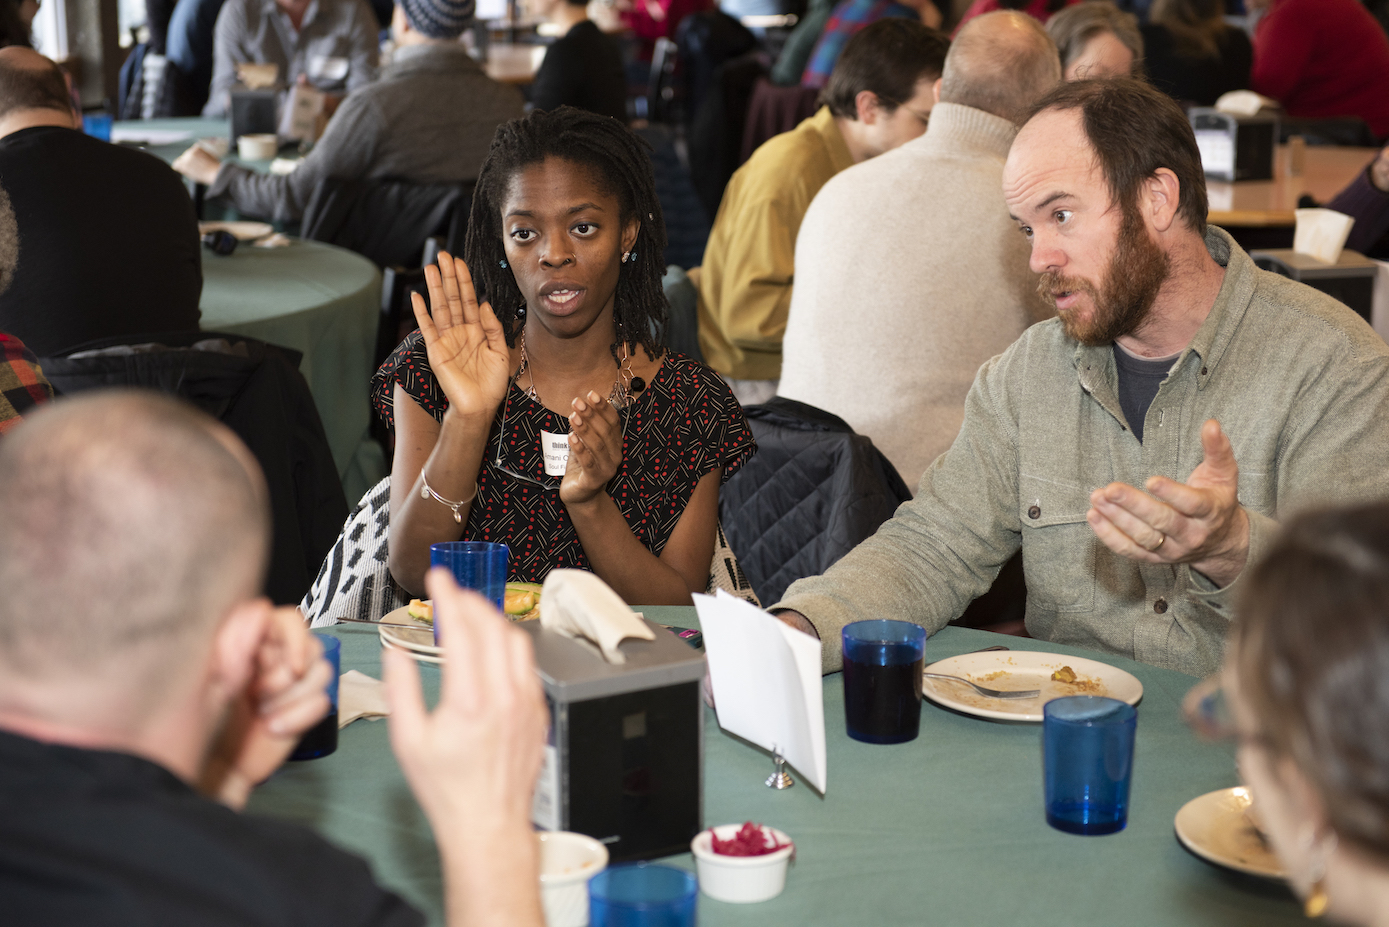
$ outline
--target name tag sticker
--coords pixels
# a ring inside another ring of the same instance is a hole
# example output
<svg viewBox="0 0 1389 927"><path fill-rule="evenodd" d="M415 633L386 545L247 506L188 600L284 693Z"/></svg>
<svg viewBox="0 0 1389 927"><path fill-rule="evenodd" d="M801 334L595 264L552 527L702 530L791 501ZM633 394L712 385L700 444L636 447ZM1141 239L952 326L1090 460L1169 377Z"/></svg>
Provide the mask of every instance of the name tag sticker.
<svg viewBox="0 0 1389 927"><path fill-rule="evenodd" d="M569 434L565 433L557 434L541 430L541 442L546 476L563 476L566 471L569 454Z"/></svg>
<svg viewBox="0 0 1389 927"><path fill-rule="evenodd" d="M349 66L349 59L341 57L318 55L310 58L308 73L312 80L341 81L347 77Z"/></svg>

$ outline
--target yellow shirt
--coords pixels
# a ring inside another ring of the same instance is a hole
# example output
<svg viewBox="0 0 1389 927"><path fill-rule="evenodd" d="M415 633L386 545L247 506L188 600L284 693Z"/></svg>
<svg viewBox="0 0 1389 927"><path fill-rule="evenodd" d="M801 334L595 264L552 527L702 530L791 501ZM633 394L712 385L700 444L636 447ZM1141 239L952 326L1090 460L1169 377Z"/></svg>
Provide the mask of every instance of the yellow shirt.
<svg viewBox="0 0 1389 927"><path fill-rule="evenodd" d="M721 374L737 379L779 379L783 340L791 301L795 244L801 222L814 196L831 177L853 164L852 157L828 107L824 107L792 130L766 141L732 177L726 189L706 246L699 283L698 321L701 350L707 363Z"/></svg>

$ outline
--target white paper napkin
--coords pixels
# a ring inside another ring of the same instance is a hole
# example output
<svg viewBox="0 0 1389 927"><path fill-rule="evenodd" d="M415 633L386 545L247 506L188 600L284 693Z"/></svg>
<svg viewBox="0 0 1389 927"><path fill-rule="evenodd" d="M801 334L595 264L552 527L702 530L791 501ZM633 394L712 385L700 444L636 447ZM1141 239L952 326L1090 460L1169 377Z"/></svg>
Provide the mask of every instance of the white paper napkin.
<svg viewBox="0 0 1389 927"><path fill-rule="evenodd" d="M338 698L340 729L361 718L379 718L389 714L389 708L386 701L383 683L356 670L350 670L340 676Z"/></svg>
<svg viewBox="0 0 1389 927"><path fill-rule="evenodd" d="M1338 260L1355 220L1351 217L1327 208L1295 209L1296 222L1294 242L1294 251L1334 265Z"/></svg>
<svg viewBox="0 0 1389 927"><path fill-rule="evenodd" d="M541 626L572 638L583 638L597 645L606 661L613 664L625 664L626 657L618 648L622 640L631 637L654 641L654 633L607 584L592 573L571 569L557 569L549 572L542 589Z"/></svg>

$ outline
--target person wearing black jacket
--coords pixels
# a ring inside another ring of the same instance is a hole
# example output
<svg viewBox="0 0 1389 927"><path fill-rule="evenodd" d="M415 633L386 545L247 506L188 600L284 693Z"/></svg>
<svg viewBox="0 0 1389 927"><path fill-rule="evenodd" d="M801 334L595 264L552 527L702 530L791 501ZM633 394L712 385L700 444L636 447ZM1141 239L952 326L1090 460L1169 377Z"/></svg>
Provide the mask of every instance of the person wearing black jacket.
<svg viewBox="0 0 1389 927"><path fill-rule="evenodd" d="M625 123L627 119L626 100L626 82L620 53L615 42L587 17L585 0L545 0L544 12L551 22L564 30L564 34L548 50L532 86L531 101L535 109L548 111L563 105L568 105L615 118Z"/></svg>
<svg viewBox="0 0 1389 927"><path fill-rule="evenodd" d="M200 244L194 206L179 176L153 155L103 142L82 134L80 116L73 110L64 77L55 64L27 47L0 48L0 175L9 198L19 242L19 260L9 286L0 295L0 328L22 339L37 356L52 356L90 340L153 332L195 330L199 325L202 282Z"/></svg>

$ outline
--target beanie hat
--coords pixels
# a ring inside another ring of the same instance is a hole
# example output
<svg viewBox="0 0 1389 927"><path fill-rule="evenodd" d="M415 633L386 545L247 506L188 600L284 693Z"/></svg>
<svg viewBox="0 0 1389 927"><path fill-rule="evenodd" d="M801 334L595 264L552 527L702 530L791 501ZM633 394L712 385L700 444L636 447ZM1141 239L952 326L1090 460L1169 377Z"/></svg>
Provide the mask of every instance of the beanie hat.
<svg viewBox="0 0 1389 927"><path fill-rule="evenodd" d="M475 0L398 0L411 27L429 38L442 39L456 38L463 33L475 17Z"/></svg>

